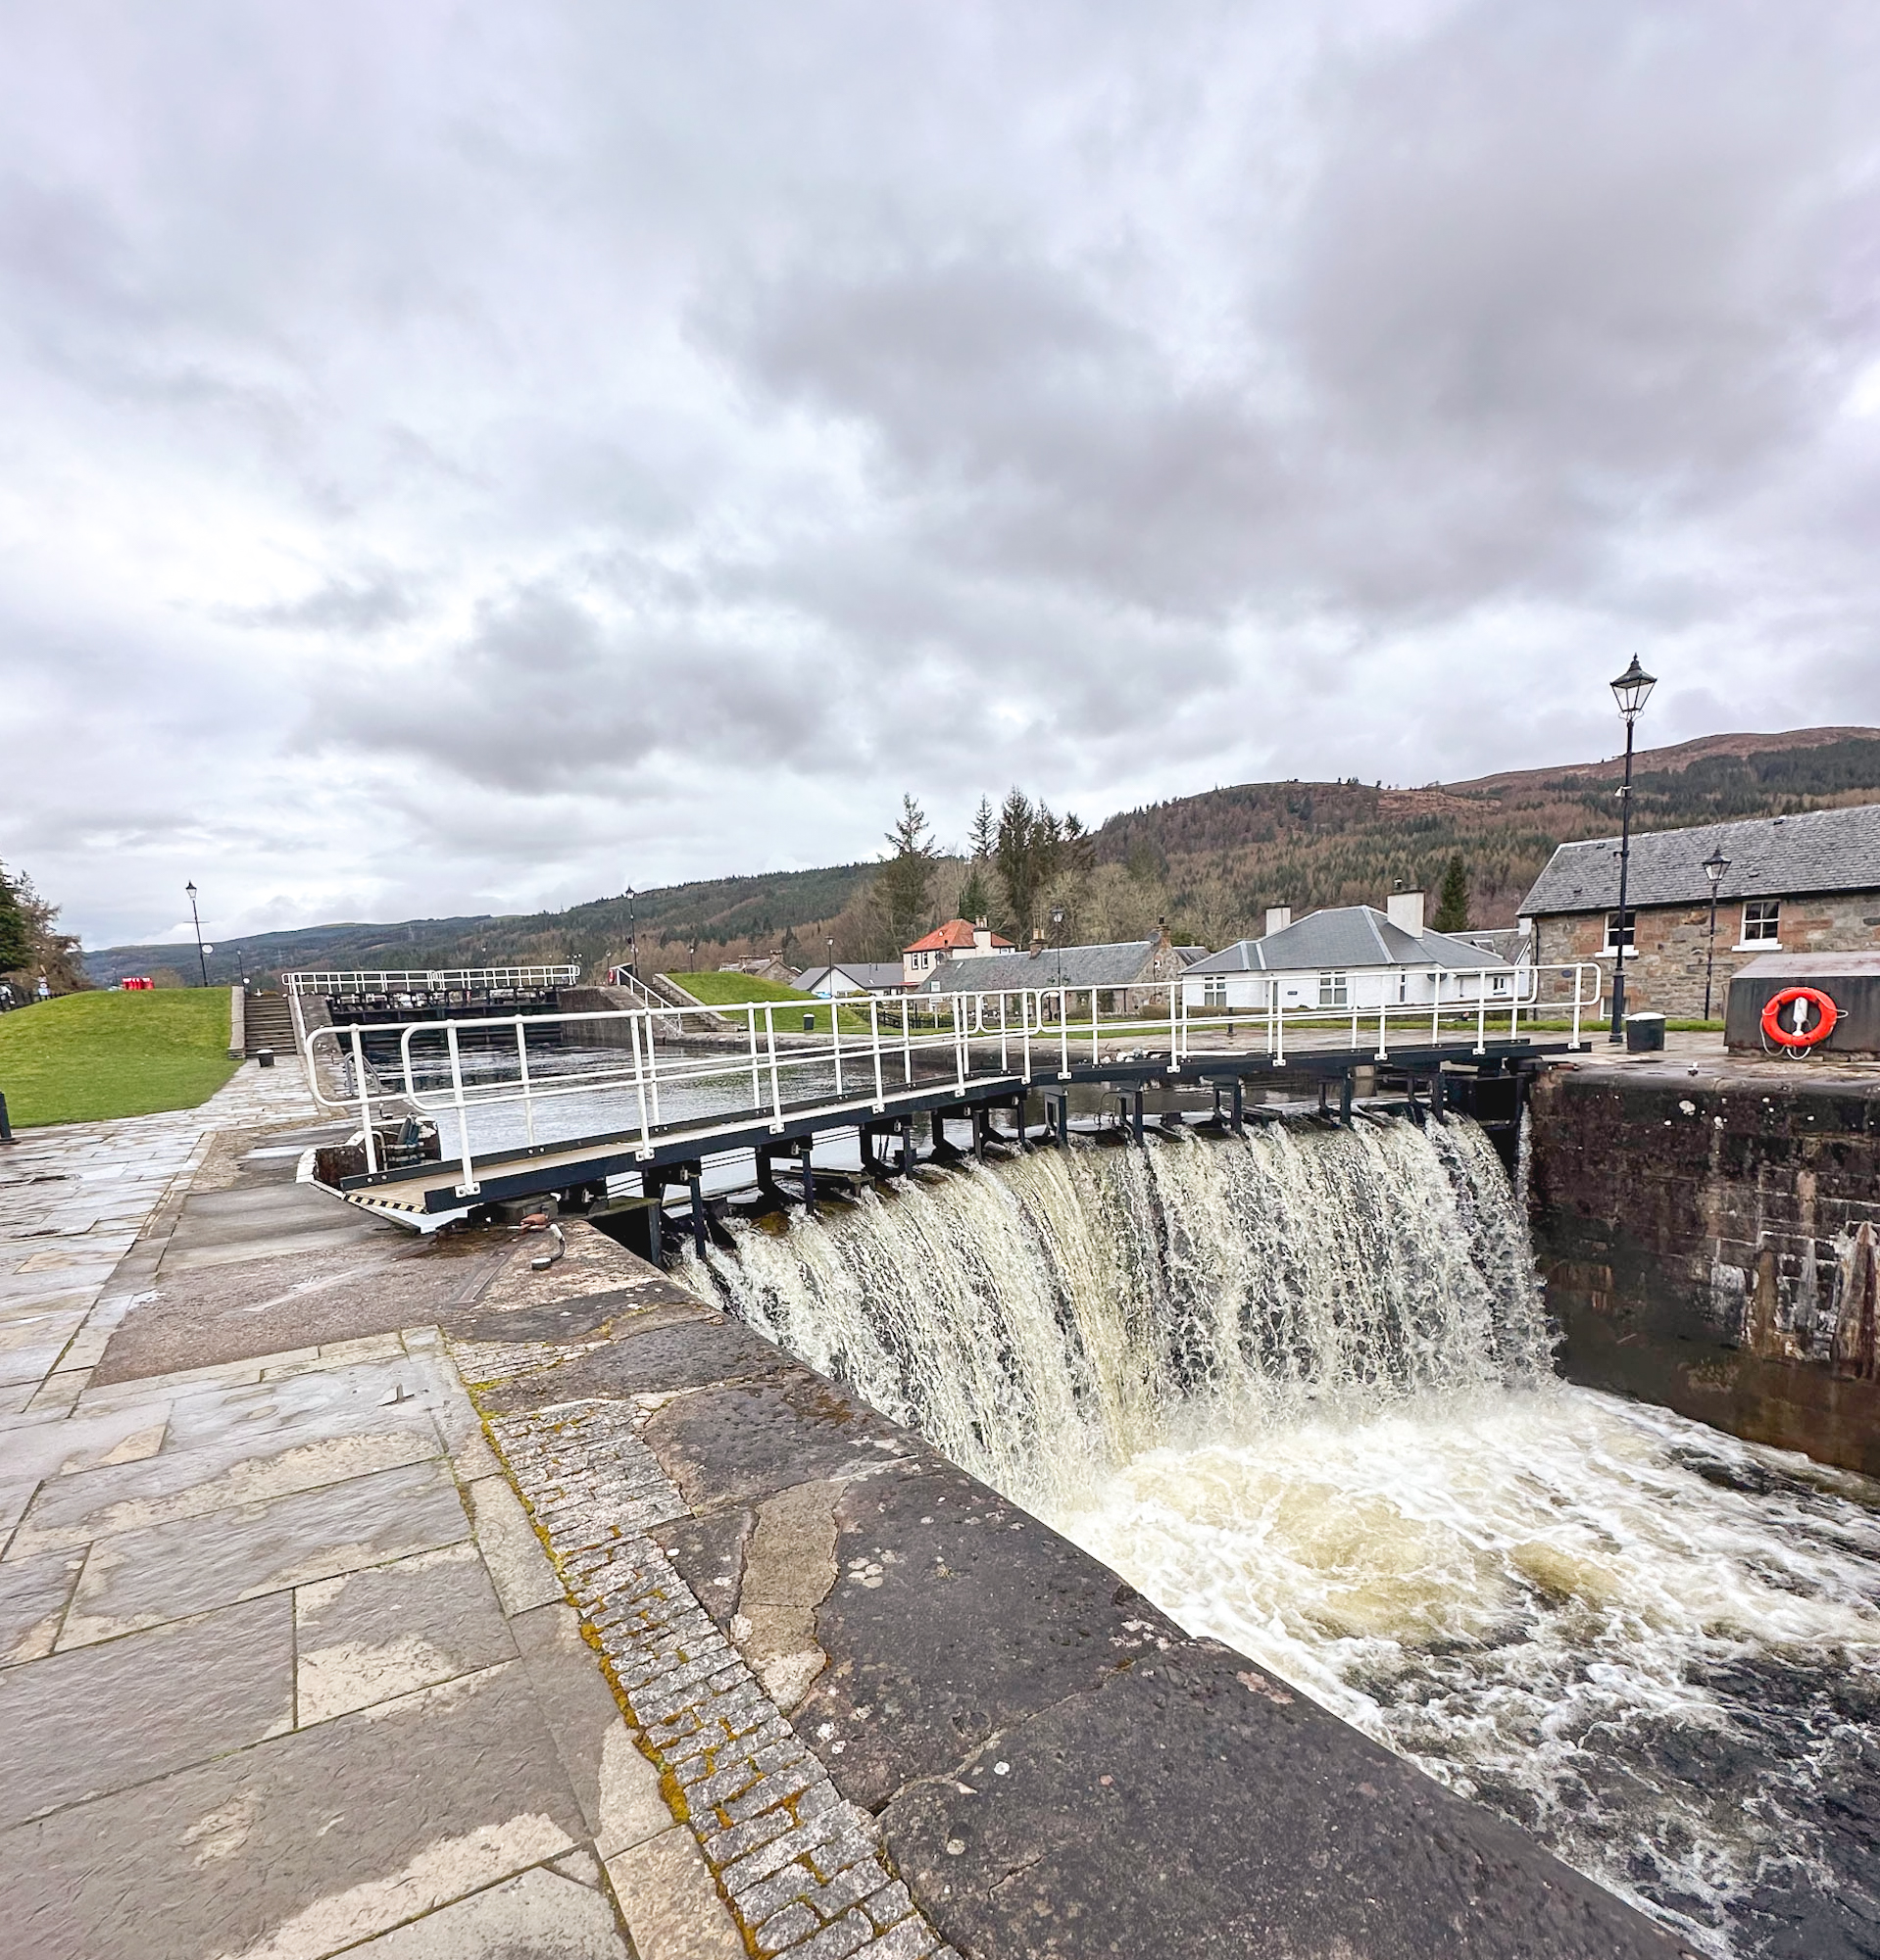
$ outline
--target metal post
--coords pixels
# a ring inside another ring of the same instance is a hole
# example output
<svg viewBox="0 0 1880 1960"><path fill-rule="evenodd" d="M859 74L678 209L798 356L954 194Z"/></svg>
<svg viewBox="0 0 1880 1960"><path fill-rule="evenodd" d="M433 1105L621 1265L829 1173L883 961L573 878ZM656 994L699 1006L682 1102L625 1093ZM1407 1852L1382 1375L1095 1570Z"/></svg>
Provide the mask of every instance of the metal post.
<svg viewBox="0 0 1880 1960"><path fill-rule="evenodd" d="M1628 947L1627 912L1630 803L1634 749L1634 723L1629 716L1626 721L1626 741L1623 785L1621 789L1621 836L1618 898L1617 944L1614 952L1614 971L1608 1042L1615 1045L1622 1042L1625 1010L1625 962Z"/></svg>
<svg viewBox="0 0 1880 1960"><path fill-rule="evenodd" d="M913 1175L916 1162L916 1154L914 1137L914 1126L912 1117L904 1117L901 1122L902 1152L902 1176L907 1177Z"/></svg>
<svg viewBox="0 0 1880 1960"><path fill-rule="evenodd" d="M878 996L869 994L869 1033L874 1084L874 1109L878 1114L884 1106L884 1095L880 1031L878 1023Z"/></svg>
<svg viewBox="0 0 1880 1960"><path fill-rule="evenodd" d="M530 1080L526 1052L524 1019L519 1014L515 1022L519 1063L519 1074L525 1118L526 1142L532 1146L536 1141L534 1125Z"/></svg>
<svg viewBox="0 0 1880 1960"><path fill-rule="evenodd" d="M10 1124L4 1092L0 1094L0 1144L11 1144L16 1141Z"/></svg>
<svg viewBox="0 0 1880 1960"><path fill-rule="evenodd" d="M1348 1070L1343 1077L1341 1091L1339 1119L1342 1125L1348 1129L1353 1128L1354 1079L1352 1072Z"/></svg>
<svg viewBox="0 0 1880 1960"><path fill-rule="evenodd" d="M463 1182L457 1189L457 1196L474 1197L479 1189L474 1174L472 1154L468 1135L468 1119L463 1086L457 1024L447 1023L446 1032L451 1070L453 1095L459 1125Z"/></svg>
<svg viewBox="0 0 1880 1960"><path fill-rule="evenodd" d="M701 1165L694 1163L687 1166L687 1182L690 1196L691 1219L696 1252L702 1263L706 1259L709 1242L706 1211L702 1192Z"/></svg>
<svg viewBox="0 0 1880 1960"><path fill-rule="evenodd" d="M815 1173L813 1163L814 1139L805 1139L801 1147L801 1165L803 1200L806 1215L816 1216Z"/></svg>
<svg viewBox="0 0 1880 1960"><path fill-rule="evenodd" d="M780 1093L780 1086L774 1025L774 1007L767 1004L765 1010L772 1105L772 1128L780 1131L783 1126Z"/></svg>
<svg viewBox="0 0 1880 1960"><path fill-rule="evenodd" d="M1231 1097L1231 1126L1235 1136L1245 1138L1244 1106L1244 1079L1237 1074L1233 1077Z"/></svg>
<svg viewBox="0 0 1880 1960"><path fill-rule="evenodd" d="M351 1042L353 1051L355 1087L360 1103L368 1174L376 1174L377 1168L374 1135L371 1115L360 1028L356 1024L351 1031ZM460 1096L460 1141L462 1134L462 1112ZM466 1154L466 1177L469 1178L469 1162Z"/></svg>
<svg viewBox="0 0 1880 1960"><path fill-rule="evenodd" d="M1140 1147L1145 1143L1144 1120L1144 1091L1140 1086L1134 1091L1132 1120L1134 1142Z"/></svg>

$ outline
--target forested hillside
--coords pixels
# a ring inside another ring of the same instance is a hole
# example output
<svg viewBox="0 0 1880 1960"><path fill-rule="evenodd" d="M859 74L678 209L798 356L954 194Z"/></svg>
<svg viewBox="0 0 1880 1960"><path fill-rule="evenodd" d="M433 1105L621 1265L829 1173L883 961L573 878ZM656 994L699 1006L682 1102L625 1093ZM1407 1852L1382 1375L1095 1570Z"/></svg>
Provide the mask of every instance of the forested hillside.
<svg viewBox="0 0 1880 1960"><path fill-rule="evenodd" d="M1214 946L1259 929L1266 906L1378 903L1396 886L1435 892L1456 853L1466 865L1475 925L1510 923L1520 900L1558 842L1616 833L1618 762L1609 760L1407 790L1347 781L1250 783L1112 815L1091 837L1094 867L1043 898L1065 903L1070 937L1135 937L1165 917L1176 935ZM831 936L841 957L879 956L865 898L877 865L860 864L694 882L638 894L631 906L643 965L680 970L763 951L807 966L823 958ZM1637 757L1635 823L1649 829L1880 799L1880 730L1827 727L1785 734L1713 736ZM591 975L627 956L630 907L622 895L554 912L313 928L219 944L210 963L215 980L282 967L428 967L578 959ZM193 965L176 945L115 948L85 955L87 972L102 985L129 973ZM939 858L931 887L936 917L949 913L968 868L960 858ZM997 916L995 922L1023 942L1020 921Z"/></svg>

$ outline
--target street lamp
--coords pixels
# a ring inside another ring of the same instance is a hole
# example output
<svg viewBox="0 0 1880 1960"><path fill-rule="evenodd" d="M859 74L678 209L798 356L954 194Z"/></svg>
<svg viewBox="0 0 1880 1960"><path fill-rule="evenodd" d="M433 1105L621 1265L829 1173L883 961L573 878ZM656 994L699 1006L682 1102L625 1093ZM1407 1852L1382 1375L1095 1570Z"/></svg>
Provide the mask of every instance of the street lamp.
<svg viewBox="0 0 1880 1960"><path fill-rule="evenodd" d="M1707 1021L1711 1013L1712 982L1717 907L1720 883L1730 863L1718 845L1702 864L1709 884L1709 911L1704 1018Z"/></svg>
<svg viewBox="0 0 1880 1960"><path fill-rule="evenodd" d="M202 986L207 987L206 953L202 939L197 903L197 889L190 880L185 887L191 906L194 935L199 956L199 968Z"/></svg>
<svg viewBox="0 0 1880 1960"><path fill-rule="evenodd" d="M636 895L630 884L624 895L628 903L629 914L629 958L628 969L634 979L638 980L638 965L635 904Z"/></svg>
<svg viewBox="0 0 1880 1960"><path fill-rule="evenodd" d="M1621 803L1621 833L1617 925L1609 1039L1614 1045L1622 1042L1625 1007L1625 957L1632 939L1627 904L1629 858L1629 829L1635 723L1656 684L1656 678L1644 670L1635 653L1626 670L1609 684L1626 728L1623 785L1619 792Z"/></svg>
<svg viewBox="0 0 1880 1960"><path fill-rule="evenodd" d="M1057 955L1057 977L1060 994L1059 1007L1061 1020L1065 1018L1065 1004L1063 992L1064 980L1063 957L1063 937L1066 914L1065 907L1061 904L1051 906L1049 914Z"/></svg>

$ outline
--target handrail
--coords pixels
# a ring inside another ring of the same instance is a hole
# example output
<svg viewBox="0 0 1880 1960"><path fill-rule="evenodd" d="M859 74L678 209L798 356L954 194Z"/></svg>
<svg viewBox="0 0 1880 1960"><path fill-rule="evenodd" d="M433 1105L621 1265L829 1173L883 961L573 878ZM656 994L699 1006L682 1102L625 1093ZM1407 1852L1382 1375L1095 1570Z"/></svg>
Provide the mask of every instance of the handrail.
<svg viewBox="0 0 1880 1960"><path fill-rule="evenodd" d="M397 993L476 992L554 989L578 983L581 968L578 962L467 969L337 970L281 972L281 989L292 995L385 995Z"/></svg>
<svg viewBox="0 0 1880 1960"><path fill-rule="evenodd" d="M1410 977L1429 980L1432 999L1286 1004L1268 983L1265 1002L1232 1007L1192 998L1211 976L1186 975L1111 990L1052 986L903 998L898 1025L883 1026L878 1002L867 1003L866 1030L839 1025L845 1011L862 1020L862 1007L824 1003L828 1035L778 1033L774 1000L713 1006L743 1038L714 1047L685 1046L687 1009L666 1005L302 1030L309 1080L324 1108L359 1111L372 1169L371 1102L396 1096L419 1112L455 1119L462 1198L478 1192L471 1115L489 1107L519 1107L529 1143L538 1144L537 1115L564 1098L612 1093L633 1098L638 1156L650 1157L673 1093L704 1087L750 1098L741 1113L785 1129L785 1080L819 1070L816 1092L827 1102L885 1109L890 1064L898 1059L901 1090L916 1087L916 1056L931 1056L939 1069L929 1079L963 1095L971 1080L1069 1080L1074 1065L1117 1060L1119 1043L1166 1039L1166 1072L1204 1074L1210 1054L1248 1053L1228 1045L1238 1032L1261 1033L1269 1061L1284 1066L1287 1035L1341 1033L1343 1052L1388 1061L1393 1034L1401 1047L1409 1029L1442 1047L1446 1021L1457 1053L1484 1054L1491 1025L1507 1015L1509 1040L1518 1038L1522 1020L1549 1011L1570 1016L1572 1048L1586 1048L1582 1023L1600 1005L1602 974L1596 961L1557 966L1408 969ZM528 1039L595 1029L589 1059L564 1072L530 1065ZM323 1040L352 1074L348 1092L332 1097L321 1088L317 1057ZM367 1051L396 1038L396 1091ZM487 1053L494 1073L466 1072L466 1041ZM1087 1035L1077 996L1090 994ZM1381 969L1353 969L1349 983ZM1167 995L1166 1023L1157 998Z"/></svg>

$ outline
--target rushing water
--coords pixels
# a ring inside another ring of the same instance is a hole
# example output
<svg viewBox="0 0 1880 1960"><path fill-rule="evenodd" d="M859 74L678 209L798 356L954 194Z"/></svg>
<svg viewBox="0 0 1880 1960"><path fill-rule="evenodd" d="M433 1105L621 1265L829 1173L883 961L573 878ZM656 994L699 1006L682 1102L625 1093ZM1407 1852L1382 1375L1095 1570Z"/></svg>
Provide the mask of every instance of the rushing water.
<svg viewBox="0 0 1880 1960"><path fill-rule="evenodd" d="M1466 1122L1422 1131L1395 1121L1342 1132L1275 1125L1243 1141L1154 1141L1147 1150L1071 1149L922 1182L779 1234L738 1225L736 1253L712 1255L713 1278L741 1316L1098 1553L1189 1629L1231 1642L1464 1793L1492 1805L1714 1953L1820 1960L1880 1950L1880 1489L1556 1380L1523 1224L1492 1149Z"/></svg>

